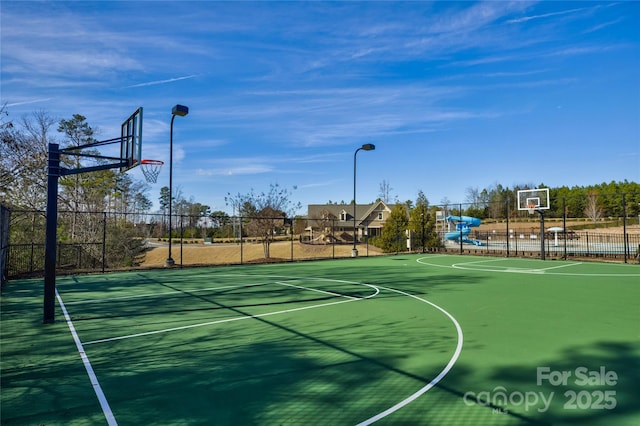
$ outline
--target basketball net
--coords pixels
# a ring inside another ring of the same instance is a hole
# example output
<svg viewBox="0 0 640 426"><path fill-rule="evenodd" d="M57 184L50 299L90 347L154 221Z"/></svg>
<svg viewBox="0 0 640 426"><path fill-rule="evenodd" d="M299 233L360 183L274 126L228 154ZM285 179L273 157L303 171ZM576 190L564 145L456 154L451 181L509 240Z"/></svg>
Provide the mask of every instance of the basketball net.
<svg viewBox="0 0 640 426"><path fill-rule="evenodd" d="M142 170L143 174L145 178L148 183L156 183L157 178L164 163L159 160L150 160L144 159L140 161L140 166Z"/></svg>
<svg viewBox="0 0 640 426"><path fill-rule="evenodd" d="M535 207L537 207L533 204L529 204L527 209L529 213L529 214L533 214L535 211Z"/></svg>

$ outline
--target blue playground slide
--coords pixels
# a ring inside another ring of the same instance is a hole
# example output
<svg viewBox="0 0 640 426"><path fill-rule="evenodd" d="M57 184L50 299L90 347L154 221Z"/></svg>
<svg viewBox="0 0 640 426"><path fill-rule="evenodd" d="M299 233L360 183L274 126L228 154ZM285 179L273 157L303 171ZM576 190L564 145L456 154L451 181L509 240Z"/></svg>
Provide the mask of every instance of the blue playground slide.
<svg viewBox="0 0 640 426"><path fill-rule="evenodd" d="M462 242L479 246L484 244L480 241L467 238L471 232L471 228L481 226L481 219L467 216L448 216L444 219L451 223L455 223L456 230L445 233L445 238L448 240L460 242L462 236Z"/></svg>

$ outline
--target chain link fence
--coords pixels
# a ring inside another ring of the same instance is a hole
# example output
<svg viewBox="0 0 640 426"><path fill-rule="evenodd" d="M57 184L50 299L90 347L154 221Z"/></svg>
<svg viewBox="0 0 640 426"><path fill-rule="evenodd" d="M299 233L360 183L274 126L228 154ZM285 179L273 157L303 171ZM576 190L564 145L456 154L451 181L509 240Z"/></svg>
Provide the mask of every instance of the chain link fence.
<svg viewBox="0 0 640 426"><path fill-rule="evenodd" d="M531 213L517 210L515 203L511 199L490 203L455 204L435 206L437 218L436 223L437 232L447 251L483 255L533 257L557 259L597 259L630 262L638 262L640 253L640 194L616 194L608 196L558 197L550 198L550 209Z"/></svg>
<svg viewBox="0 0 640 426"><path fill-rule="evenodd" d="M60 273L97 272L163 267L167 258L173 258L177 266L286 262L406 253L427 253L442 252L463 254L554 259L586 259L628 262L636 262L640 249L640 198L618 194L610 199L601 199L589 209L589 200L558 198L551 201L552 208L540 215L517 210L509 199L487 203L447 204L431 206L419 217L412 216L410 207L406 207L407 217L403 223L389 221L391 207L380 216L353 221L351 216L339 217L200 217L176 215L170 218L164 214L59 211L56 269ZM42 275L44 270L45 230L45 212L10 210L2 207L0 221L2 232L0 258L4 278ZM173 233L169 244L169 219Z"/></svg>
<svg viewBox="0 0 640 426"><path fill-rule="evenodd" d="M7 269L7 265L9 245L9 234L10 214L10 210L0 204L0 287L3 287L8 278Z"/></svg>

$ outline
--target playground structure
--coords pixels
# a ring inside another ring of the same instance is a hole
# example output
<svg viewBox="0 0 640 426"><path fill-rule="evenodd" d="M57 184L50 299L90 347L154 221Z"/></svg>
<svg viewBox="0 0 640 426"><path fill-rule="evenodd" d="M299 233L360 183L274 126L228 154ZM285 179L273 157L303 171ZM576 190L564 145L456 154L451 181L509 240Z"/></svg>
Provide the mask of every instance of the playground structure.
<svg viewBox="0 0 640 426"><path fill-rule="evenodd" d="M485 244L479 240L469 239L468 236L471 232L471 228L480 226L481 219L468 216L456 216L450 215L444 218L447 224L447 232L445 232L444 236L446 240L471 244L477 246L481 246ZM451 231L451 224L455 225L455 230Z"/></svg>

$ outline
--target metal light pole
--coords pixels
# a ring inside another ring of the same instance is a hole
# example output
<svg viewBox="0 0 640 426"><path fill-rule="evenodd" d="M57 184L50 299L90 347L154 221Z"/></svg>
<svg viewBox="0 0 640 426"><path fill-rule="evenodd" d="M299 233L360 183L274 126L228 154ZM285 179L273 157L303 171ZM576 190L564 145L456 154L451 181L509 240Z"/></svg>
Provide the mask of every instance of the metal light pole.
<svg viewBox="0 0 640 426"><path fill-rule="evenodd" d="M357 236L356 213L356 158L357 154L360 150L369 151L375 150L375 144L364 144L354 152L354 176L353 187L354 191L353 200L353 229L354 227L353 236L353 242L352 257L358 257L358 251L356 246Z"/></svg>
<svg viewBox="0 0 640 426"><path fill-rule="evenodd" d="M172 187L172 163L173 151L172 147L173 145L173 124L176 116L186 116L189 111L189 107L177 104L172 109L172 116L170 126L170 148L169 171L169 244L168 257L165 261L164 267L172 267L176 264L172 256L172 200L173 196Z"/></svg>

